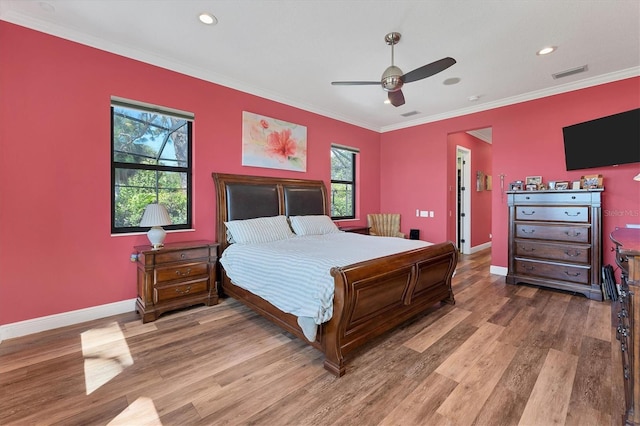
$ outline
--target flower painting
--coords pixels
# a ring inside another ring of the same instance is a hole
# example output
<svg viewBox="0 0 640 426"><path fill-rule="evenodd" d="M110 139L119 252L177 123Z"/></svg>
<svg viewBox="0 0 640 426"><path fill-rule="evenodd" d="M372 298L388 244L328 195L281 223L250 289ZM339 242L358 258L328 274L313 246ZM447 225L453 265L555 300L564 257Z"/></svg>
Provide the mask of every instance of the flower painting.
<svg viewBox="0 0 640 426"><path fill-rule="evenodd" d="M243 130L242 165L260 167L282 169L302 172L306 172L306 158L307 152L306 127L299 125L243 111Z"/></svg>

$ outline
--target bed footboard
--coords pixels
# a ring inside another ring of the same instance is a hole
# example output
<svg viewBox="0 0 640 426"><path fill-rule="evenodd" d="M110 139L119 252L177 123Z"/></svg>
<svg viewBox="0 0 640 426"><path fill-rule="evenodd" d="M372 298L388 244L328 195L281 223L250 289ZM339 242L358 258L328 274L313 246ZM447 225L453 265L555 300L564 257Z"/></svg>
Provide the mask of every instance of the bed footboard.
<svg viewBox="0 0 640 426"><path fill-rule="evenodd" d="M458 253L452 242L446 242L378 259L372 260L330 270L335 282L334 309L332 318L325 326L322 341L326 357L324 367L338 377L345 373L344 355L375 337L422 313L438 302L455 303L451 287L451 279L457 263Z"/></svg>

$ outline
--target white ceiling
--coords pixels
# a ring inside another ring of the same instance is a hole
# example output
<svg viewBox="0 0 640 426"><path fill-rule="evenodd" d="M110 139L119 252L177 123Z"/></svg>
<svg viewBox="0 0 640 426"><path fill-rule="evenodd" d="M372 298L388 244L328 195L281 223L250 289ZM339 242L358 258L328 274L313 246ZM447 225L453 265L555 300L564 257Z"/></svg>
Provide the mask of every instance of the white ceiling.
<svg viewBox="0 0 640 426"><path fill-rule="evenodd" d="M640 75L640 0L448 0L403 1L399 0L211 0L0 0L0 19L126 56L374 130L383 132L607 82ZM395 49L395 64L406 72L447 56L455 57L457 64L430 78L406 84L403 89L407 104L397 108L382 103L387 94L378 86L332 86L329 82L339 80L378 80L391 61L390 47L384 42L385 33L399 31L403 37ZM577 67L588 64L587 72L555 80L551 74ZM198 21L198 14L204 11L215 15L219 21L216 26L205 26ZM536 56L536 50L548 45L558 46L557 52L547 56ZM443 80L459 77L459 84L444 85ZM420 113L407 117L400 115L413 111ZM470 96L479 96L477 101L468 101Z"/></svg>

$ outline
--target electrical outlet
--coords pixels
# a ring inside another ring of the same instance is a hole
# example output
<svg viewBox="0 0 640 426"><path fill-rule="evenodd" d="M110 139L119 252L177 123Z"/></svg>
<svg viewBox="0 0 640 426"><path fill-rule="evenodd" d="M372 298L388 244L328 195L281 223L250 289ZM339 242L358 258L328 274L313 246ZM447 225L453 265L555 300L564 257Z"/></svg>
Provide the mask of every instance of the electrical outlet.
<svg viewBox="0 0 640 426"><path fill-rule="evenodd" d="M434 211L429 211L429 217L432 218L434 217Z"/></svg>

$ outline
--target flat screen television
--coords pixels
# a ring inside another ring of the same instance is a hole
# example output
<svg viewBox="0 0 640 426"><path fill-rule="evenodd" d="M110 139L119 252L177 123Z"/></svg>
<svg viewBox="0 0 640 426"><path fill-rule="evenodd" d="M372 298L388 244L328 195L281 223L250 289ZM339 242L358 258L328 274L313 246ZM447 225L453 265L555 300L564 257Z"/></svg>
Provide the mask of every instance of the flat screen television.
<svg viewBox="0 0 640 426"><path fill-rule="evenodd" d="M640 162L640 109L632 110L569 126L563 128L564 145L566 166L566 170L576 170Z"/></svg>

